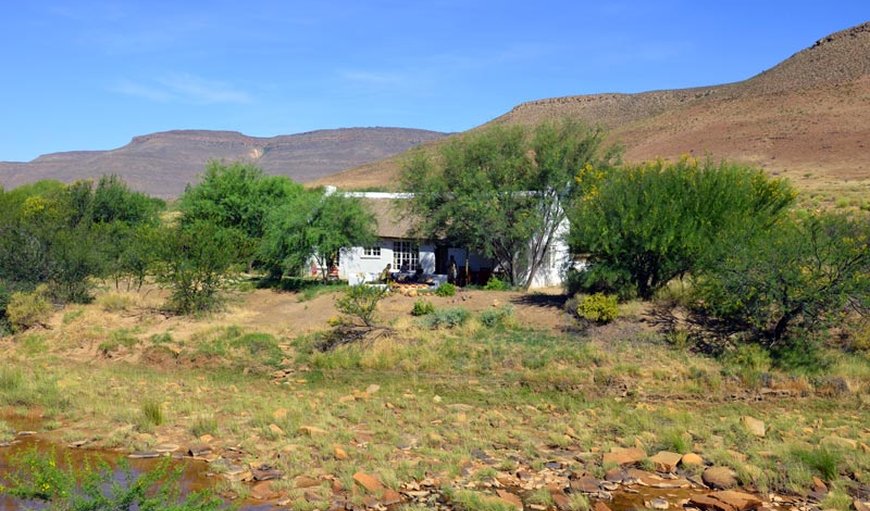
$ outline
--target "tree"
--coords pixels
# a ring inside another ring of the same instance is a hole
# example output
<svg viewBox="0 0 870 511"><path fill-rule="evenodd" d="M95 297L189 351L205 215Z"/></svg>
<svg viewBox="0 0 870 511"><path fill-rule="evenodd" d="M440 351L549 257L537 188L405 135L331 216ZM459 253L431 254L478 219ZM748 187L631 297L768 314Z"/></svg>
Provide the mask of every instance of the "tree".
<svg viewBox="0 0 870 511"><path fill-rule="evenodd" d="M200 221L206 221L223 228L235 229L244 235L244 247L239 253L240 257L250 263L254 263L253 256L266 228L266 218L272 210L291 201L304 192L301 186L282 176L266 176L261 169L252 164L239 162L228 164L210 160L200 183L186 189L180 200L179 207L182 213L182 224L188 224Z"/></svg>
<svg viewBox="0 0 870 511"><path fill-rule="evenodd" d="M375 232L376 220L358 199L338 194L326 194L321 190L312 190L304 193L291 202L277 208L269 215L263 240L260 250L260 257L268 266L273 277L297 273L313 258L317 261L322 279L327 280L329 268L337 263L341 249L371 244L376 238Z"/></svg>
<svg viewBox="0 0 870 511"><path fill-rule="evenodd" d="M234 265L238 258L236 249L239 245L239 232L234 230L223 228L205 221L198 221L186 225L174 227L162 237L161 257L156 270L157 282L171 290L169 302L170 308L182 314L196 313L214 309L221 301L220 293L228 286L235 274Z"/></svg>
<svg viewBox="0 0 870 511"><path fill-rule="evenodd" d="M576 177L582 191L573 203L569 216L571 223L570 243L575 254L588 254L589 268L580 275L583 286L590 290L612 292L649 299L656 290L674 278L691 272L720 239L735 230L767 230L793 202L795 194L786 181L766 178L762 171L741 165L684 158L675 163L659 161L604 171L587 165Z"/></svg>
<svg viewBox="0 0 870 511"><path fill-rule="evenodd" d="M853 219L840 215L822 214L800 219L785 218L767 232L741 231L721 245L721 249L710 254L694 279L698 309L715 320L719 331L727 336L740 332L747 339L775 352L788 349L800 341L807 341L834 322L841 322L847 312L856 311L865 314L870 310L870 218Z"/></svg>
<svg viewBox="0 0 870 511"><path fill-rule="evenodd" d="M565 219L564 207L576 191L575 173L586 164L598 168L608 168L619 159L618 147L604 147L602 130L568 120L558 123L544 123L530 130L519 126L498 126L455 138L442 147L437 160L420 151L403 169L404 187L416 193L410 208L420 220L418 229L424 237L444 237L450 242L494 259L505 271L512 285L523 284L528 288L558 234L559 227Z"/></svg>

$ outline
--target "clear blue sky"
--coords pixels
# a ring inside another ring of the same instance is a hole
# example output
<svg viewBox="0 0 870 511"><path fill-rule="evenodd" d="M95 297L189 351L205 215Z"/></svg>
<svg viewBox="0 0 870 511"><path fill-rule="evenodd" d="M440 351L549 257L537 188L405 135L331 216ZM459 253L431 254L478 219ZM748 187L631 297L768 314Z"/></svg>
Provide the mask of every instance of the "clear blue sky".
<svg viewBox="0 0 870 511"><path fill-rule="evenodd" d="M437 0L361 1L76 1L3 0L0 6L0 160L27 161L42 153L79 149L111 149L125 144L135 135L171 129L227 129L261 137L335 127L396 126L459 132L482 123L524 101L546 97L602 92L631 92L722 83L747 78L781 61L825 35L870 19L868 0L836 1L699 0L586 2Z"/></svg>

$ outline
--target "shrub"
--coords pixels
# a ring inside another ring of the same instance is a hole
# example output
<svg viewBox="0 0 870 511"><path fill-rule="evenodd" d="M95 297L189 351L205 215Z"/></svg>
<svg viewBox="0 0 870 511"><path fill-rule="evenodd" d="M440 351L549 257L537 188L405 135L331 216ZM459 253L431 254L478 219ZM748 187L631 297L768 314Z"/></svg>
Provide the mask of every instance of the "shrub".
<svg viewBox="0 0 870 511"><path fill-rule="evenodd" d="M415 300L415 302L411 311L412 316L423 316L435 313L435 307L430 301L422 299Z"/></svg>
<svg viewBox="0 0 870 511"><path fill-rule="evenodd" d="M606 324L611 322L619 316L618 301L616 295L606 295L602 293L597 293L584 296L578 300L577 313L580 318L599 324Z"/></svg>
<svg viewBox="0 0 870 511"><path fill-rule="evenodd" d="M387 293L387 289L381 287L364 285L351 286L336 302L336 308L341 312L347 315L360 319L365 326L370 327L372 326L376 309L379 301L385 297Z"/></svg>
<svg viewBox="0 0 870 511"><path fill-rule="evenodd" d="M40 286L32 292L16 292L11 295L9 302L6 308L6 315L14 331L22 331L37 325L45 324L48 320L51 314L53 307L47 296L47 286Z"/></svg>
<svg viewBox="0 0 870 511"><path fill-rule="evenodd" d="M480 322L485 326L491 328L498 326L503 325L505 321L513 315L513 308L510 304L505 306L486 310L480 314Z"/></svg>
<svg viewBox="0 0 870 511"><path fill-rule="evenodd" d="M152 425L157 426L161 425L164 421L164 417L161 403L153 400L148 400L143 403L141 408L143 416L146 422Z"/></svg>
<svg viewBox="0 0 870 511"><path fill-rule="evenodd" d="M456 285L449 283L443 283L435 290L435 294L440 297L453 297L456 293Z"/></svg>
<svg viewBox="0 0 870 511"><path fill-rule="evenodd" d="M496 291L505 291L510 289L510 284L501 279L494 276L491 276L484 287L485 290Z"/></svg>
<svg viewBox="0 0 870 511"><path fill-rule="evenodd" d="M461 307L438 309L432 314L426 317L425 325L432 329L443 328L452 328L460 326L466 323L471 316L471 314L468 310Z"/></svg>
<svg viewBox="0 0 870 511"><path fill-rule="evenodd" d="M107 293L98 297L97 302L104 311L109 312L119 312L128 310L134 303L134 301L132 297L128 295L119 293Z"/></svg>

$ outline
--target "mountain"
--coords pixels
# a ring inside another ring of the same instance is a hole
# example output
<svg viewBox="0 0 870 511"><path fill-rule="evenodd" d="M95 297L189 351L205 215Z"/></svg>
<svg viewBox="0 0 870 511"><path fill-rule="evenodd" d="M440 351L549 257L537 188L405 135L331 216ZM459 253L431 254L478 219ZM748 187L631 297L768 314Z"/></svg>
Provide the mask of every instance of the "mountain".
<svg viewBox="0 0 870 511"><path fill-rule="evenodd" d="M746 162L766 168L771 174L789 176L799 187L829 196L870 197L870 26L870 22L827 36L772 68L742 82L697 88L628 94L611 93L544 99L521 104L481 127L497 124L531 124L568 116L608 128L609 139L625 146L625 161L642 161L658 157L675 158L685 154ZM404 156L398 155L315 181L346 187L364 187L394 182Z"/></svg>
<svg viewBox="0 0 870 511"><path fill-rule="evenodd" d="M126 180L132 188L163 198L178 197L188 183L195 182L208 160L215 159L230 161L241 160L253 162L269 174L284 175L302 183L405 151L417 145L443 137L443 133L413 129L377 127L324 130L265 138L252 137L230 131L184 130L162 132L136 137L124 147L106 151L78 151L47 154L26 163L0 162L0 184L8 188L42 179L55 179L67 182L110 174L117 174Z"/></svg>

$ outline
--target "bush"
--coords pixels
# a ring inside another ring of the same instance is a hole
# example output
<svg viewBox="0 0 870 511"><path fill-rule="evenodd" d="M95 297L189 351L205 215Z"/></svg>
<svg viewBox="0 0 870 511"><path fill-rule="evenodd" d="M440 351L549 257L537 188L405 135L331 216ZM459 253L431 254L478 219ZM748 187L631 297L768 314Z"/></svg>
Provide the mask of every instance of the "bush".
<svg viewBox="0 0 870 511"><path fill-rule="evenodd" d="M790 364L805 365L817 350L821 336L831 324L840 325L848 319L844 311L851 308L868 310L870 303L870 219L858 220L839 215L828 214L781 222L765 235L747 235L730 240L718 256L711 258L695 278L696 309L710 319L712 336L728 341L736 336L760 344L777 358Z"/></svg>
<svg viewBox="0 0 870 511"><path fill-rule="evenodd" d="M119 312L128 310L134 303L134 301L132 297L128 295L119 293L107 293L98 297L97 302L104 311L109 312Z"/></svg>
<svg viewBox="0 0 870 511"><path fill-rule="evenodd" d="M430 301L422 299L415 300L415 302L411 311L412 316L423 316L435 313L435 307Z"/></svg>
<svg viewBox="0 0 870 511"><path fill-rule="evenodd" d="M12 294L6 307L6 314L13 331L22 331L38 325L44 325L48 320L53 310L53 306L47 296L48 289L43 285L38 287L33 292L16 292Z"/></svg>
<svg viewBox="0 0 870 511"><path fill-rule="evenodd" d="M486 310L480 314L480 322L485 326L491 328L503 325L507 319L513 315L513 308L510 304L505 306Z"/></svg>
<svg viewBox="0 0 870 511"><path fill-rule="evenodd" d="M159 426L164 423L164 416L161 403L159 401L151 400L146 400L141 406L141 408L144 420L150 425Z"/></svg>
<svg viewBox="0 0 870 511"><path fill-rule="evenodd" d="M336 308L342 313L360 319L366 327L372 327L374 318L378 302L385 297L387 293L387 289L375 286L361 285L350 287L343 296L336 301Z"/></svg>
<svg viewBox="0 0 870 511"><path fill-rule="evenodd" d="M434 313L426 317L425 325L432 329L443 328L454 328L464 324L470 319L471 314L468 310L461 307L455 307L436 310Z"/></svg>
<svg viewBox="0 0 870 511"><path fill-rule="evenodd" d="M602 293L596 293L591 295L587 295L579 298L576 312L580 318L599 324L606 324L611 322L619 316L618 301L616 295L606 295Z"/></svg>
<svg viewBox="0 0 870 511"><path fill-rule="evenodd" d="M510 284L501 279L494 276L491 276L484 287L485 290L494 291L505 291L510 289Z"/></svg>
<svg viewBox="0 0 870 511"><path fill-rule="evenodd" d="M635 294L644 299L650 299L656 290L674 278L692 271L726 233L736 230L764 230L794 201L795 193L785 181L768 179L761 170L728 163L699 162L687 157L675 163L660 161L605 172L585 166L577 177L582 194L569 210L571 225L570 243L573 253L589 253L589 268L581 273L583 288L589 291L605 291L627 297Z"/></svg>
<svg viewBox="0 0 870 511"><path fill-rule="evenodd" d="M440 297L453 297L456 293L456 285L449 283L443 283L435 290L435 294Z"/></svg>

